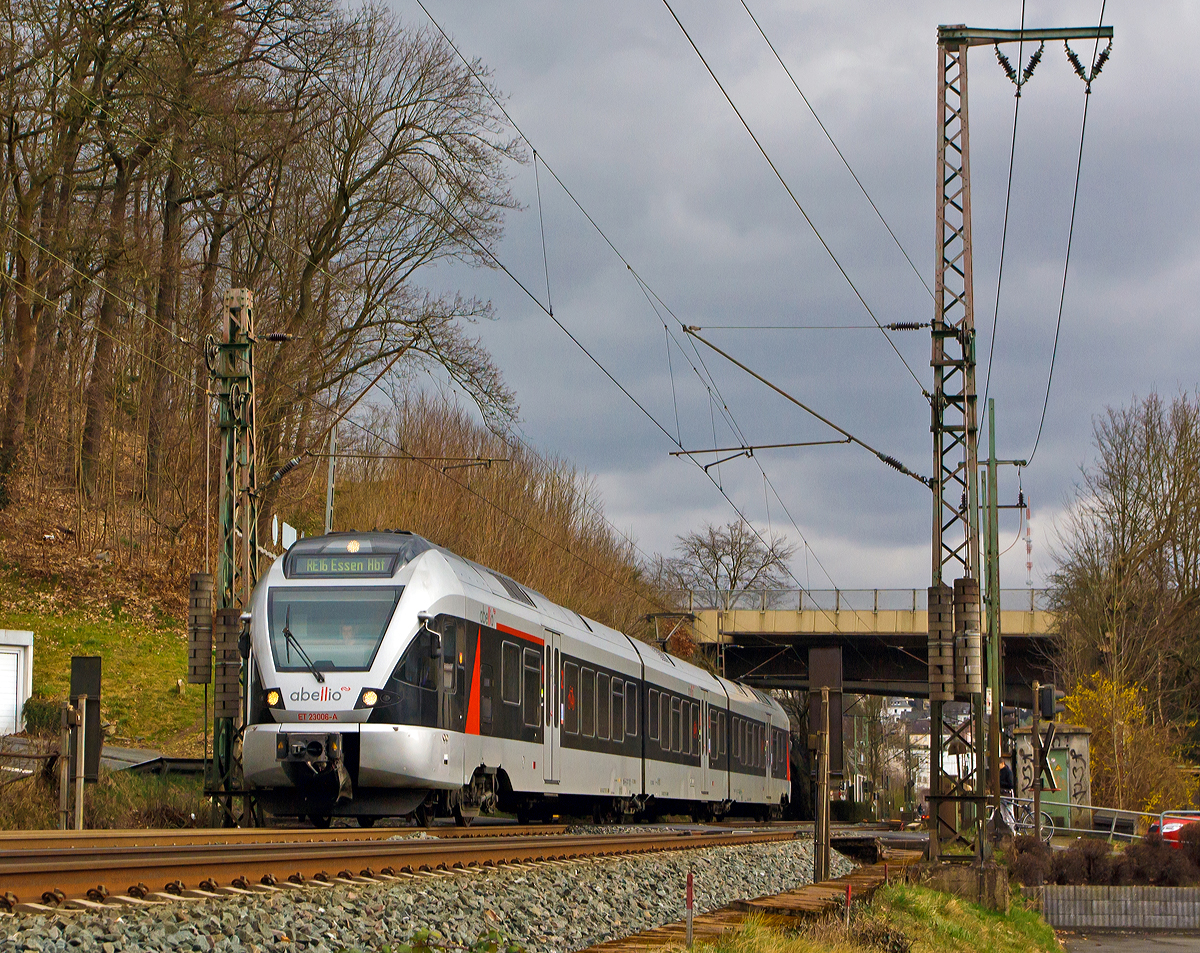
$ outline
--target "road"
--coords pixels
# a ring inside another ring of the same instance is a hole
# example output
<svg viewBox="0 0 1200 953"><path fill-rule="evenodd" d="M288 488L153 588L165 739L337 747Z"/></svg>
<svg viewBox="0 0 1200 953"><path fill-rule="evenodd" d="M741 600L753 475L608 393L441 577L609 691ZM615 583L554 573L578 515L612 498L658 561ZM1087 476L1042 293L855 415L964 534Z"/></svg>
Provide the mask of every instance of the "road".
<svg viewBox="0 0 1200 953"><path fill-rule="evenodd" d="M1091 934L1059 933L1068 953L1200 953L1200 934L1152 933L1128 934L1107 933Z"/></svg>

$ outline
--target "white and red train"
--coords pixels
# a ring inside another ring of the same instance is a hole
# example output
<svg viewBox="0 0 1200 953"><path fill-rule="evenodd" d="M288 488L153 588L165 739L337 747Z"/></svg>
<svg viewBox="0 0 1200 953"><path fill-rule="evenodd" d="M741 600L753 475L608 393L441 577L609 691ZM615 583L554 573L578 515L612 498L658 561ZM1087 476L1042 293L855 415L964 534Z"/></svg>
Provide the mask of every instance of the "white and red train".
<svg viewBox="0 0 1200 953"><path fill-rule="evenodd" d="M733 812L764 817L781 813L790 794L789 721L778 702L759 691L718 677L552 602L507 578L407 532L339 533L300 540L272 566L256 587L251 606L251 678L242 748L245 780L267 812L279 816L308 816L321 823L333 816L354 816L365 827L386 816L414 816L421 821L451 813L461 824L493 806L527 819L568 814L627 819L677 813L714 818Z"/></svg>

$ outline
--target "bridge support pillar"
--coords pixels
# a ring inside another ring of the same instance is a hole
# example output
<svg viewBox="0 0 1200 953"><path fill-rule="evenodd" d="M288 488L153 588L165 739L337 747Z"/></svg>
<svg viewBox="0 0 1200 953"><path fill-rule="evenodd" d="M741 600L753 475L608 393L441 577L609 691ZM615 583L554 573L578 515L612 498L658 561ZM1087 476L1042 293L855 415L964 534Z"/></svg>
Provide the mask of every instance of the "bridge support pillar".
<svg viewBox="0 0 1200 953"><path fill-rule="evenodd" d="M843 651L841 646L809 648L808 657L809 679L809 721L810 731L817 731L823 722L822 699L822 689L828 690L829 719L829 776L840 780L844 776L842 723L843 705Z"/></svg>

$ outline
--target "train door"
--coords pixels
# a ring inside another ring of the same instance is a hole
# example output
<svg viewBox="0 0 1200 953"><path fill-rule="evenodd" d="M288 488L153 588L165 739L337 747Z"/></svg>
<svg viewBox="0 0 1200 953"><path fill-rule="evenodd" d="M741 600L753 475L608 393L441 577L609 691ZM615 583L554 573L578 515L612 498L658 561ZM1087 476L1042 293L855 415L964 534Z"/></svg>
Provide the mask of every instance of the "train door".
<svg viewBox="0 0 1200 953"><path fill-rule="evenodd" d="M710 764L711 747L714 739L710 727L711 696L707 689L701 688L700 693L700 753L701 795L708 795L710 788L710 779L712 775Z"/></svg>
<svg viewBox="0 0 1200 953"><path fill-rule="evenodd" d="M544 648L544 679L543 688L545 704L544 743L543 759L544 769L544 782L557 784L560 779L560 736L562 716L559 695L561 677L560 634L546 628Z"/></svg>

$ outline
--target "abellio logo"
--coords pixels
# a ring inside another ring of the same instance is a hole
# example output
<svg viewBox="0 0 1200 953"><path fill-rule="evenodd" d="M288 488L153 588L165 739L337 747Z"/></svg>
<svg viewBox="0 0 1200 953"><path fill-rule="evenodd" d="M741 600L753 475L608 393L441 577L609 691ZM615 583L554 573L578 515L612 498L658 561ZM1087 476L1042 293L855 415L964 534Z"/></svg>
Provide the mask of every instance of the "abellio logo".
<svg viewBox="0 0 1200 953"><path fill-rule="evenodd" d="M319 690L311 692L303 688L290 694L290 700L295 701L340 701L342 697L342 692L337 690L332 689L327 686L322 686Z"/></svg>

